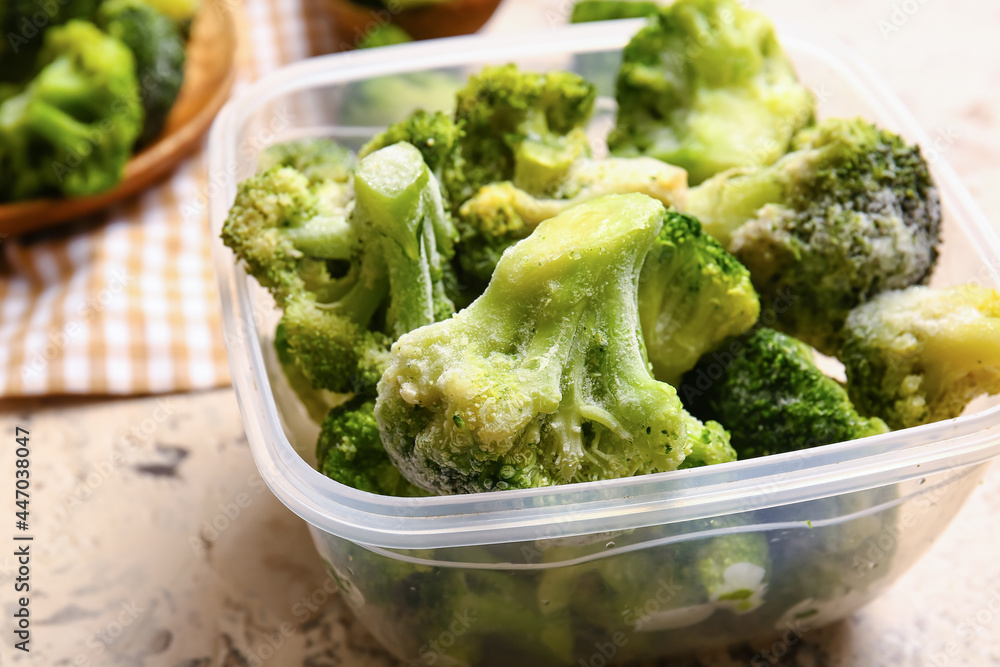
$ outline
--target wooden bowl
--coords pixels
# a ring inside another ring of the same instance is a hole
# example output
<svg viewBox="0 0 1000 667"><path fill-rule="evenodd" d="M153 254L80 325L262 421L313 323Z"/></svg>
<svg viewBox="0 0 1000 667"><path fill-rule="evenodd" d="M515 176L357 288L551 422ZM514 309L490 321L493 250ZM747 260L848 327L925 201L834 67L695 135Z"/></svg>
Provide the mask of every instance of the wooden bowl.
<svg viewBox="0 0 1000 667"><path fill-rule="evenodd" d="M82 217L132 196L166 176L185 158L200 146L200 140L227 99L236 75L236 47L237 33L234 3L229 0L207 0L194 23L187 53L184 84L160 139L132 158L126 166L123 181L114 189L99 195L72 199L36 200L0 205L0 234L12 235L39 229Z"/></svg>
<svg viewBox="0 0 1000 667"><path fill-rule="evenodd" d="M407 10L394 14L387 10L368 9L348 0L324 0L324 4L331 16L339 50L355 49L361 39L375 28L389 22L395 23L416 39L430 39L475 33L484 26L496 11L502 0L458 0Z"/></svg>

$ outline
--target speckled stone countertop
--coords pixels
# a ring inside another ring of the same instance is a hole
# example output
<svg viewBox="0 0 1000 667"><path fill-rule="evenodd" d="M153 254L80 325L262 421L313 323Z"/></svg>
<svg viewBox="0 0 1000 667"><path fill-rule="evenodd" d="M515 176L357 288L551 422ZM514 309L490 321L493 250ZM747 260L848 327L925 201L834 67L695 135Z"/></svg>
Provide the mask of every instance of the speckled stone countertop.
<svg viewBox="0 0 1000 667"><path fill-rule="evenodd" d="M281 667L388 666L397 665L354 619L333 591L303 523L272 496L258 476L242 428L235 397L229 390L196 395L117 401L35 401L3 406L0 429L5 439L16 424L30 429L34 443L32 516L37 528L32 575L32 653L12 651L12 560L5 545L0 558L0 665L55 667L99 665L131 667L245 667L263 664ZM942 138L941 148L992 221L1000 221L1000 5L992 0L752 0L749 4L771 14L825 30L841 38L878 71L931 133ZM806 667L962 665L1000 665L1000 469L995 464L959 515L922 560L885 595L848 620L807 634L779 662ZM491 29L508 30L557 22L569 1L510 0ZM685 667L747 665L761 647L748 646L681 662ZM0 471L12 471L13 448L7 440L0 449ZM221 527L205 539L205 522Z"/></svg>

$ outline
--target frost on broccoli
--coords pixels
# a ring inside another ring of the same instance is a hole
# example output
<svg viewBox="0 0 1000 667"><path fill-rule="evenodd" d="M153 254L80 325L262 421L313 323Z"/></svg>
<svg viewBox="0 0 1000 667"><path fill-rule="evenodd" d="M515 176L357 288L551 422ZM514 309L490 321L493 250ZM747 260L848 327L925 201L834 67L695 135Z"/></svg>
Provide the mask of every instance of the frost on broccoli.
<svg viewBox="0 0 1000 667"><path fill-rule="evenodd" d="M686 211L699 218L704 227L748 267L765 309L776 312L778 328L805 341L828 355L835 354L840 342L842 325L851 309L882 292L926 282L935 264L939 243L941 216L938 194L919 148L861 119L832 119L797 134L792 152L770 167L722 173L689 192Z"/></svg>
<svg viewBox="0 0 1000 667"><path fill-rule="evenodd" d="M684 377L680 392L687 408L700 419L715 419L731 430L733 446L741 459L783 453L885 433L890 430L881 419L861 417L842 386L815 367L812 349L799 341L771 329L759 328L735 340L721 352L707 355Z"/></svg>
<svg viewBox="0 0 1000 667"><path fill-rule="evenodd" d="M442 204L439 186L415 148L402 142L372 154L359 163L352 182L314 181L293 167L276 166L240 185L235 203L223 228L223 239L284 310L282 322L289 352L316 389L371 394L387 363L389 346L400 334L451 315L453 306L443 294L441 245L448 247L455 232ZM325 153L339 160L338 151Z"/></svg>
<svg viewBox="0 0 1000 667"><path fill-rule="evenodd" d="M854 310L845 324L845 340L839 355L846 367L849 393L862 412L880 417L897 429L958 417L971 400L981 395L1000 393L1000 293L990 289L970 285L938 290L920 286L886 293Z"/></svg>
<svg viewBox="0 0 1000 667"><path fill-rule="evenodd" d="M800 84L791 64L783 52L770 22L761 14L743 8L736 0L680 0L654 14L626 48L617 86L618 122L608 141L614 155L647 155L688 169L691 184L697 184L719 172L736 167L771 164L787 151L795 132L812 122L815 103L810 92Z"/></svg>
<svg viewBox="0 0 1000 667"><path fill-rule="evenodd" d="M726 338L744 333L756 324L760 311L760 304L746 268L722 248L716 240L704 233L698 221L690 216L667 212L664 225L643 267L639 292L639 310L644 340L656 379L678 386L683 373L693 368L702 355L717 348Z"/></svg>
<svg viewBox="0 0 1000 667"><path fill-rule="evenodd" d="M686 173L681 169L650 158L614 158L599 160L583 158L570 166L557 190L545 197L535 197L508 180L483 186L477 194L461 206L457 220L462 250L458 258L463 272L479 280L488 281L500 257L507 248L530 234L538 224L574 206L604 195L638 193L653 197L668 207L682 207L687 189Z"/></svg>
<svg viewBox="0 0 1000 667"><path fill-rule="evenodd" d="M641 194L602 197L577 207L541 224L536 232L504 254L484 295L454 318L407 334L394 344L391 364L380 383L376 412L385 446L401 471L414 484L441 494L546 486L678 469L694 448L690 424L673 388L650 377L641 338L636 304L639 272L663 222L663 205ZM708 433L725 440L722 429Z"/></svg>

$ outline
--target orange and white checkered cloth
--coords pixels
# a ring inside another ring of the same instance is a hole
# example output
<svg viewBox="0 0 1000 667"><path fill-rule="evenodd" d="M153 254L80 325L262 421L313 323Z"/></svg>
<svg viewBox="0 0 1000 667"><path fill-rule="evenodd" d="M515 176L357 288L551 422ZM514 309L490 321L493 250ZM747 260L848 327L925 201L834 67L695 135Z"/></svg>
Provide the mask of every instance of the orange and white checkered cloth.
<svg viewBox="0 0 1000 667"><path fill-rule="evenodd" d="M221 329L218 296L211 262L206 200L207 167L204 154L186 160L171 178L131 201L108 211L99 221L20 238L0 239L4 261L0 265L0 398L64 394L121 395L191 391L228 385L230 380ZM238 89L241 84L288 62L332 50L333 38L319 0L246 0L242 13L243 25Z"/></svg>

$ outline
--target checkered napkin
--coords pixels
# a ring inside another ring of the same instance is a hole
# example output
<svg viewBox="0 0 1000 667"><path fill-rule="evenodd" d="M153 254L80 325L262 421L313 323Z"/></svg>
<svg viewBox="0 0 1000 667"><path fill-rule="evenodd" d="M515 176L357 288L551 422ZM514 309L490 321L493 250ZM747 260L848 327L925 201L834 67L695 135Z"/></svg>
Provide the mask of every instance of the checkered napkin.
<svg viewBox="0 0 1000 667"><path fill-rule="evenodd" d="M213 240L208 228L207 211L208 180L206 155L200 154L181 165L170 180L105 213L101 220L19 238L0 239L0 398L61 394L122 395L179 392L226 386L230 383L210 251ZM321 0L223 0L224 5L236 11L241 22L238 90L248 82L287 63L333 51L337 43ZM533 23L537 28L566 20L566 0L507 0L490 29L513 32Z"/></svg>
<svg viewBox="0 0 1000 667"><path fill-rule="evenodd" d="M202 390L230 384L221 328L219 306L210 254L212 240L207 223L207 172L204 154L185 161L170 179L139 197L107 212L99 222L18 238L0 239L4 261L0 263L0 398L62 394L125 395ZM333 49L329 26L318 0L246 0L241 19L244 23L239 65L240 85L283 64Z"/></svg>

